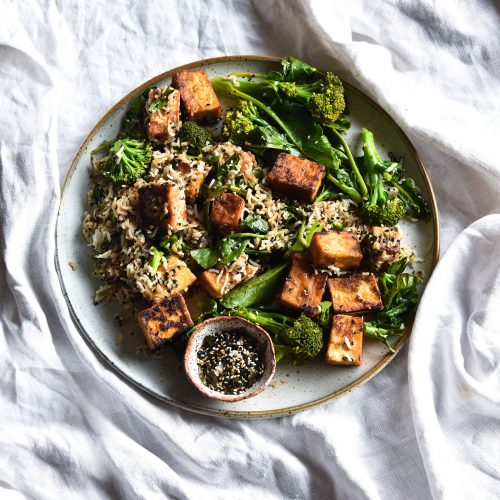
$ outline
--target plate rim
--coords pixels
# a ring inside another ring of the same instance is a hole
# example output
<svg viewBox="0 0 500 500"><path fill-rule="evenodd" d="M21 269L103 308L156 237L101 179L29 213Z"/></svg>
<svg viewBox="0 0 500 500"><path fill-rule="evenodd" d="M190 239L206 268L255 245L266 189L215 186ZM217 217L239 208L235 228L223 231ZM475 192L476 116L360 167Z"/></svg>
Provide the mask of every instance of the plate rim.
<svg viewBox="0 0 500 500"><path fill-rule="evenodd" d="M390 363L406 343L412 331L413 323L407 328L407 332L398 342L393 353L389 353L366 373L346 386L332 393L309 402L273 410L237 411L205 408L196 404L189 406L184 403L169 399L149 388L133 378L120 368L105 354L98 347L80 322L65 287L60 266L58 239L58 229L63 201L77 165L93 137L113 113L151 85L168 77L180 71L202 66L228 62L248 60L252 61L281 62L282 56L251 55L228 55L201 59L173 68L155 76L133 89L107 110L88 134L78 149L71 162L62 185L54 232L55 244L54 262L61 289L73 322L79 332L92 349L122 378L152 396L162 401L180 408L202 414L221 417L244 418L267 418L291 415L323 404L339 398L364 384L378 373ZM427 190L429 194L432 208L433 238L434 247L429 278L432 274L439 259L440 243L440 232L438 208L433 187L421 157L407 134L391 115L373 99L352 84L342 80L344 85L367 100L380 112L390 119L404 140L415 159L422 175Z"/></svg>

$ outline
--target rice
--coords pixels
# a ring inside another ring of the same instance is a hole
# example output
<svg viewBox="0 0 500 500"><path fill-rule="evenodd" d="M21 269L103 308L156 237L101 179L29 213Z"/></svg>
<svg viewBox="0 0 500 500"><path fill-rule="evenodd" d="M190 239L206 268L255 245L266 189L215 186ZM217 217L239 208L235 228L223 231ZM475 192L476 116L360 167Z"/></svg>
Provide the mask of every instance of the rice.
<svg viewBox="0 0 500 500"><path fill-rule="evenodd" d="M94 276L103 282L94 295L96 303L115 299L130 307L141 298L151 298L152 291L160 289L165 293L176 288L165 256L172 255L179 259L178 267L193 267L194 262L185 248L211 248L213 241L204 223L206 215L202 206L198 207L194 200L202 185L211 189L216 181L204 182L213 167L203 160L190 158L187 154L187 145L177 140L165 144L164 150L154 152L151 166L148 172L131 186L113 184L101 175L102 163L98 158L93 160L88 196L88 209L83 218L82 233L90 248L94 266ZM268 253L288 248L295 240L302 221L292 213L300 212L308 226L319 222L323 230L328 231L344 228L361 240L368 230L355 213L355 208L349 200L324 201L308 206L275 197L270 189L257 179L254 170L258 166L253 155L230 143L220 143L204 147L204 152L225 162L235 154L239 155L239 162L230 168L225 181L232 191L241 195L245 201L244 218L250 214L261 216L270 225L267 234L249 240L246 253L226 267L220 264L209 270L222 284L224 291L251 278L263 267L252 258L252 251ZM169 237L175 235L171 230L160 236L159 229L142 228L139 212L139 189L144 186L173 183L186 193L186 220L175 233L176 238L170 241ZM165 236L163 250L165 254L156 272L151 266L152 246ZM93 193L97 184L104 195L95 207ZM332 275L343 274L337 267L332 266L319 271Z"/></svg>

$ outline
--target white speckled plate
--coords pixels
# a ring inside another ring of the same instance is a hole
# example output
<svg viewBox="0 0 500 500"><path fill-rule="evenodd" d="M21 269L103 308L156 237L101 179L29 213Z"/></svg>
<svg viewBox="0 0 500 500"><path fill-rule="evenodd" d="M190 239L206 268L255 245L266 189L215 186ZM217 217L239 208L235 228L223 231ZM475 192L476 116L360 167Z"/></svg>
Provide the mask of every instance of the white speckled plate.
<svg viewBox="0 0 500 500"><path fill-rule="evenodd" d="M283 363L279 365L272 383L266 390L254 398L234 403L227 403L205 398L187 381L182 369L182 358L171 351L153 356L138 348L144 345L143 337L133 319L119 327L114 317L121 309L115 304L94 305L94 291L99 284L92 277L92 268L88 250L81 233L82 217L86 204L90 167L90 152L103 141L115 137L129 101L152 84L161 85L170 82L171 75L181 70L202 67L207 70L209 77L220 76L236 71L266 72L279 64L278 59L255 56L235 56L204 60L171 70L148 81L118 102L101 120L88 136L71 164L64 186L56 230L56 264L62 288L75 324L88 343L125 379L164 401L200 413L238 417L269 417L289 414L312 407L337 397L364 383L383 368L394 357L379 343L367 339L363 348L363 364L358 367L335 367L326 365L321 358L305 366L297 367ZM439 229L436 205L430 183L417 153L407 137L390 116L361 92L346 84L346 93L350 104L352 126L347 135L347 140L356 153L361 153L359 134L361 127L366 127L374 132L379 150L383 153L391 152L404 159L408 174L414 178L432 205L433 217L429 223L403 221L400 225L405 241L414 246L418 256L424 260L420 267L428 278L437 260L439 245ZM405 337L398 343L397 352L405 341ZM70 266L70 262L76 264L76 269Z"/></svg>

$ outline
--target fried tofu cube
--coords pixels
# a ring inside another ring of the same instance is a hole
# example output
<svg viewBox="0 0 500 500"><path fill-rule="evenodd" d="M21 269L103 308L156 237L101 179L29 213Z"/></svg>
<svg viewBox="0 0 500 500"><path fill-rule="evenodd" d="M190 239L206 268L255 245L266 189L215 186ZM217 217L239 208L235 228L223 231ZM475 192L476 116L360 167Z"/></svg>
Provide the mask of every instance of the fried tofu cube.
<svg viewBox="0 0 500 500"><path fill-rule="evenodd" d="M380 292L378 287L377 280L373 274L368 275L334 278L328 280L328 287L331 295L333 308L334 312L343 313L357 313L375 311L379 311L383 309L383 305Z"/></svg>
<svg viewBox="0 0 500 500"><path fill-rule="evenodd" d="M159 279L157 283L150 287L145 287L143 294L145 298L154 302L159 302L165 298L177 293L186 291L189 286L196 281L196 277L187 266L185 262L172 254L166 259L166 263L161 264L158 269L156 275Z"/></svg>
<svg viewBox="0 0 500 500"><path fill-rule="evenodd" d="M236 286L252 278L258 271L259 267L248 262L249 258L247 254L242 254L237 260L230 265L219 269L210 269L202 273L199 277L199 281L201 285L210 296L214 298L219 298L223 296Z"/></svg>
<svg viewBox="0 0 500 500"><path fill-rule="evenodd" d="M219 120L221 116L221 106L212 86L205 70L197 70L183 71L174 75L172 79L172 86L180 91L181 99L184 115L187 120L199 122L211 122Z"/></svg>
<svg viewBox="0 0 500 500"><path fill-rule="evenodd" d="M175 231L182 229L187 223L187 215L185 195L184 190L174 183L168 182L169 183L148 185L139 188L139 209L143 225L148 226L154 226Z"/></svg>
<svg viewBox="0 0 500 500"><path fill-rule="evenodd" d="M313 202L319 190L325 174L325 166L321 164L286 153L280 153L266 179L266 183L272 190L287 196L291 198L311 203Z"/></svg>
<svg viewBox="0 0 500 500"><path fill-rule="evenodd" d="M147 343L149 349L153 352L157 351L166 345L177 336L189 328L194 325L183 297L178 293L167 298L147 309L142 311L138 315L138 321Z"/></svg>
<svg viewBox="0 0 500 500"><path fill-rule="evenodd" d="M183 174L185 185L186 200L190 203L194 203L196 200L200 192L206 178L211 169L209 165L202 162L195 161L191 164L187 162L182 162L178 164L177 169Z"/></svg>
<svg viewBox="0 0 500 500"><path fill-rule="evenodd" d="M283 288L279 296L280 302L285 306L296 309L303 312L309 316L314 316L320 312L320 303L325 289L327 278L324 274L316 272L307 260L300 254L296 253L293 257L291 266Z"/></svg>
<svg viewBox="0 0 500 500"><path fill-rule="evenodd" d="M167 86L150 90L146 106L148 117L147 133L150 140L155 141L161 141L172 140L180 129L182 124L180 118L180 91L174 90L165 98L166 93L169 92L169 87Z"/></svg>
<svg viewBox="0 0 500 500"><path fill-rule="evenodd" d="M245 207L245 200L235 193L222 193L217 195L213 201L211 209L210 218L213 224L226 228L237 229Z"/></svg>
<svg viewBox="0 0 500 500"><path fill-rule="evenodd" d="M339 314L340 315L334 315L325 357L326 363L334 365L350 365L359 366L362 362L363 322L363 318L359 317Z"/></svg>
<svg viewBox="0 0 500 500"><path fill-rule="evenodd" d="M317 266L334 266L344 271L358 268L363 258L363 255L360 244L357 238L349 232L345 231L337 232L333 231L331 232L318 232L314 234L309 247L309 250L313 264Z"/></svg>
<svg viewBox="0 0 500 500"><path fill-rule="evenodd" d="M397 227L373 226L363 242L368 262L371 268L376 271L385 270L394 262L398 260L401 250L400 241L401 243L401 236Z"/></svg>

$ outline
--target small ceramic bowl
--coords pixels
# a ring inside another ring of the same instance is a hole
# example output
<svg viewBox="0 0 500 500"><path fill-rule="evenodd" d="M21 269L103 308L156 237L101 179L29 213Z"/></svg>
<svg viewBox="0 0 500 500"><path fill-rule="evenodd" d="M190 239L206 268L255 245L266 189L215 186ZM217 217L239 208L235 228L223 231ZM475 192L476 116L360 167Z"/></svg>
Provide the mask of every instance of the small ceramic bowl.
<svg viewBox="0 0 500 500"><path fill-rule="evenodd" d="M269 384L275 372L276 364L274 349L272 341L268 333L260 327L242 318L235 316L221 316L209 319L200 324L191 336L187 345L184 358L184 369L189 380L204 396L227 402L237 402L255 396L264 390ZM236 331L251 338L257 345L260 351L264 367L264 374L251 386L243 392L235 395L227 394L210 389L201 381L197 362L199 350L203 344L205 337L231 331Z"/></svg>

